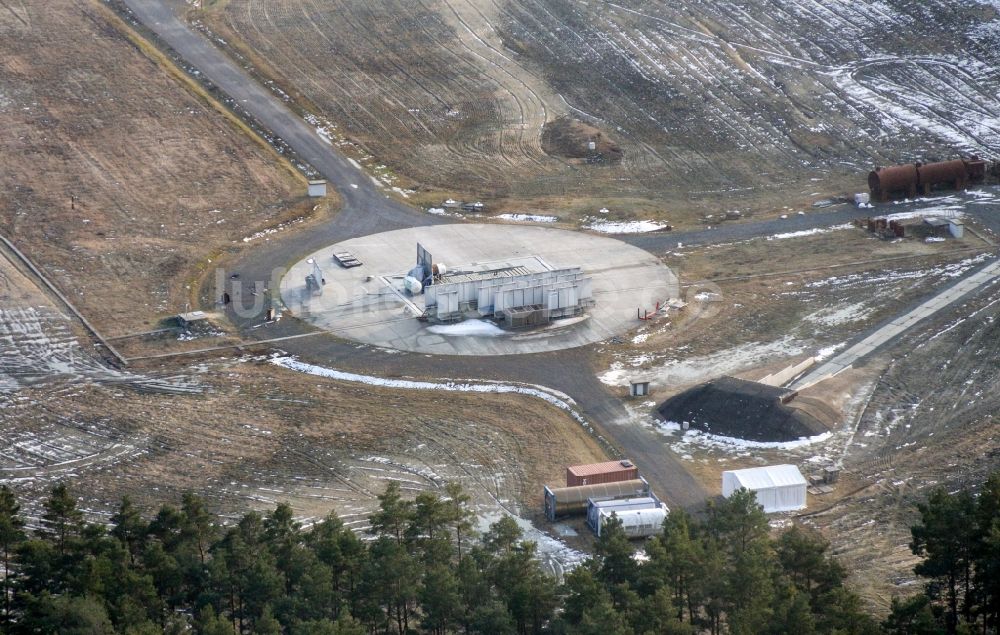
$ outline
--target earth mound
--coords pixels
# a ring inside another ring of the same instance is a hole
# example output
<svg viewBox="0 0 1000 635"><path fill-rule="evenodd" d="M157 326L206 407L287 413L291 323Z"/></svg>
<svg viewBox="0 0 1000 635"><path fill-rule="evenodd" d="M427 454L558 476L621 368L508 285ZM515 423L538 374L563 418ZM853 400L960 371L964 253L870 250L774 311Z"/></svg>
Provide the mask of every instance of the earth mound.
<svg viewBox="0 0 1000 635"><path fill-rule="evenodd" d="M731 377L723 377L686 390L661 404L656 411L666 421L688 424L690 428L718 435L760 442L787 442L828 432L828 426L810 413L787 404L797 395L794 391Z"/></svg>
<svg viewBox="0 0 1000 635"><path fill-rule="evenodd" d="M541 140L543 150L551 156L559 156L572 159L581 159L588 163L597 163L616 164L621 162L624 153L618 144L607 138L601 130L578 120L567 117L563 117L545 124Z"/></svg>

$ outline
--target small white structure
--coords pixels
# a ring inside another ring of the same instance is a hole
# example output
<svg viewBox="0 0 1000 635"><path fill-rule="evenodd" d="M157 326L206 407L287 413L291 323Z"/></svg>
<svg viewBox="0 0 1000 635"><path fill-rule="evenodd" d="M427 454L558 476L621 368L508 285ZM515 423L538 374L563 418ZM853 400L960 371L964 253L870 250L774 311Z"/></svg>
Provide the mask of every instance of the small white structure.
<svg viewBox="0 0 1000 635"><path fill-rule="evenodd" d="M662 530L663 524L668 512L664 506L644 509L604 510L600 512L596 533L600 537L602 529L613 515L620 520L626 536L630 538L643 538L659 534Z"/></svg>
<svg viewBox="0 0 1000 635"><path fill-rule="evenodd" d="M867 206L870 202L870 193L856 193L854 196L855 204L859 207Z"/></svg>
<svg viewBox="0 0 1000 635"><path fill-rule="evenodd" d="M722 495L727 498L740 489L746 489L755 493L758 503L762 505L765 513L769 513L798 510L806 508L807 482L796 466L788 464L729 471L723 472L722 487Z"/></svg>
<svg viewBox="0 0 1000 635"><path fill-rule="evenodd" d="M627 510L644 510L665 507L654 494L649 496L617 499L596 499L592 498L588 500L587 515L587 524L593 532L597 532L602 513L619 512Z"/></svg>
<svg viewBox="0 0 1000 635"><path fill-rule="evenodd" d="M638 378L630 380L630 396L637 397L645 396L649 395L649 390L650 380L643 378Z"/></svg>
<svg viewBox="0 0 1000 635"><path fill-rule="evenodd" d="M325 197L327 193L327 180L310 180L308 183L308 197Z"/></svg>
<svg viewBox="0 0 1000 635"><path fill-rule="evenodd" d="M949 232L952 237L959 239L963 238L964 234L964 224L961 220L955 219L949 219L948 226Z"/></svg>

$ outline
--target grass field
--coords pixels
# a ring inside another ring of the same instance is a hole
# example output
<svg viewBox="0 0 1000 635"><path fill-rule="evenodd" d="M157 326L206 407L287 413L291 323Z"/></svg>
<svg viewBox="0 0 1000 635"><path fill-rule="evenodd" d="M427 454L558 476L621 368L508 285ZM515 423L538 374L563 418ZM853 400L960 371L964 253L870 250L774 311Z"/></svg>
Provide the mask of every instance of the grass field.
<svg viewBox="0 0 1000 635"><path fill-rule="evenodd" d="M722 208L766 212L860 189L871 166L973 153L995 155L1000 123L990 105L996 94L997 9L983 0L901 0L827 4L803 0L756 0L750 3L569 2L466 0L346 2L234 0L191 13L191 20L211 30L226 49L248 62L292 103L333 127L338 138L365 149L372 163L416 191L415 198L430 205L448 194L487 200L500 211L558 211L580 219L604 206L632 217L664 218L681 225L693 218L692 211L717 212ZM583 159L588 141L600 142L593 162Z"/></svg>
<svg viewBox="0 0 1000 635"><path fill-rule="evenodd" d="M300 201L305 184L287 168L277 154L252 139L205 100L187 91L156 56L150 57L117 30L112 15L99 4L59 2L40 4L25 3L13 13L0 10L0 125L8 132L0 140L0 229L39 263L76 305L110 336L154 328L161 317L184 310L190 296L187 286L209 259L241 244L241 238L286 219L312 213L311 205Z"/></svg>

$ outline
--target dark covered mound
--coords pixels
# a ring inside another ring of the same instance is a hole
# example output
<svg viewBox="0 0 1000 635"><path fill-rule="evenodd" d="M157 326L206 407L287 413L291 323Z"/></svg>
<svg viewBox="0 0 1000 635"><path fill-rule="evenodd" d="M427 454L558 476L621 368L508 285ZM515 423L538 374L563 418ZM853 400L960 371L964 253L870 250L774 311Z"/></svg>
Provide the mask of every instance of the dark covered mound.
<svg viewBox="0 0 1000 635"><path fill-rule="evenodd" d="M810 414L786 404L796 395L793 391L730 377L723 377L707 383L699 385L671 398L659 406L658 413L664 420L680 423L688 422L690 428L724 436L763 442L785 442L828 432L827 426Z"/></svg>
<svg viewBox="0 0 1000 635"><path fill-rule="evenodd" d="M619 145L610 139L599 129L580 121L565 116L545 124L541 140L543 151L552 156L560 156L573 159L584 159L587 163L618 164L622 160L623 152ZM592 151L588 145L592 141L595 147Z"/></svg>

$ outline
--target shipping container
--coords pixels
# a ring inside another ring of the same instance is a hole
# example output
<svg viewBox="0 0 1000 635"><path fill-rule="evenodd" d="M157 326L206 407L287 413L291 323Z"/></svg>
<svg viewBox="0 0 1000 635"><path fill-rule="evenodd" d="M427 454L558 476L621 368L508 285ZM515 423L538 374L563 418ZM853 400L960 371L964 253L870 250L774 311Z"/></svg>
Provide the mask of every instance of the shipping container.
<svg viewBox="0 0 1000 635"><path fill-rule="evenodd" d="M646 538L660 533L667 515L667 511L665 507L616 511L602 511L599 515L599 521L596 533L599 538L602 530L610 518L617 517L620 521L627 537L632 538Z"/></svg>
<svg viewBox="0 0 1000 635"><path fill-rule="evenodd" d="M618 499L597 500L593 499L588 500L587 519L587 524L593 531L597 531L601 511L620 511L628 509L652 509L663 505L655 495L651 494L645 497Z"/></svg>
<svg viewBox="0 0 1000 635"><path fill-rule="evenodd" d="M631 480L582 486L555 488L544 487L544 513L549 520L554 520L558 517L570 515L582 515L586 513L589 499L602 500L621 498L645 497L649 495L649 484L642 478Z"/></svg>
<svg viewBox="0 0 1000 635"><path fill-rule="evenodd" d="M607 483L637 479L639 475L638 468L628 460L621 460L572 466L566 468L566 486L571 487Z"/></svg>

